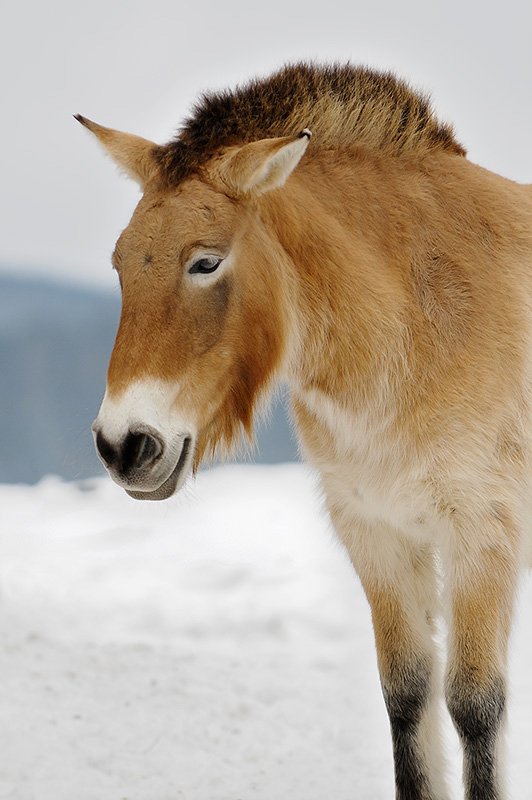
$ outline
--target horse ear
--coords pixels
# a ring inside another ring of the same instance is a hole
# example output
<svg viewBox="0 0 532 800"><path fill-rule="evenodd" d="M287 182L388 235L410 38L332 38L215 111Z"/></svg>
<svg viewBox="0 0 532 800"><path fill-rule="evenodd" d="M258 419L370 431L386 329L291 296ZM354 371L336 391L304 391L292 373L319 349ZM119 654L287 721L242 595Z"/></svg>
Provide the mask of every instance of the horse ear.
<svg viewBox="0 0 532 800"><path fill-rule="evenodd" d="M231 192L240 195L246 194L259 195L282 186L298 164L305 152L312 134L306 128L296 137L284 137L264 139L243 145L230 151L217 166L218 175Z"/></svg>
<svg viewBox="0 0 532 800"><path fill-rule="evenodd" d="M75 115L75 119L94 134L107 153L123 171L143 188L147 181L156 174L158 168L155 158L155 153L159 146L150 141L138 136L104 127L80 115Z"/></svg>

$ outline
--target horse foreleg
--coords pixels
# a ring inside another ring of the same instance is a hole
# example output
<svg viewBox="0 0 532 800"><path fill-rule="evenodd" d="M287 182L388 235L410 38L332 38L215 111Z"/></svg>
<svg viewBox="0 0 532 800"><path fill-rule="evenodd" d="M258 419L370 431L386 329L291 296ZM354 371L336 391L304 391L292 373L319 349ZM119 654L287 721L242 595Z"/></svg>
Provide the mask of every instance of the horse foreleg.
<svg viewBox="0 0 532 800"><path fill-rule="evenodd" d="M466 800L505 800L505 793L501 759L501 740L505 717L506 692L507 650L518 566L518 534L509 517L499 509L489 517L467 524L458 524L450 536L444 554L449 597L449 659L446 682L446 696L449 710L462 743L464 754L463 774Z"/></svg>
<svg viewBox="0 0 532 800"><path fill-rule="evenodd" d="M392 736L397 800L444 800L449 797L445 783L439 724L437 659L433 635L433 620L437 599L436 578L432 552L428 547L418 546L403 537L395 530L384 526L375 527L348 520L333 507L331 511L335 525L346 545L352 561L362 583L371 608L381 682L385 701L389 716Z"/></svg>

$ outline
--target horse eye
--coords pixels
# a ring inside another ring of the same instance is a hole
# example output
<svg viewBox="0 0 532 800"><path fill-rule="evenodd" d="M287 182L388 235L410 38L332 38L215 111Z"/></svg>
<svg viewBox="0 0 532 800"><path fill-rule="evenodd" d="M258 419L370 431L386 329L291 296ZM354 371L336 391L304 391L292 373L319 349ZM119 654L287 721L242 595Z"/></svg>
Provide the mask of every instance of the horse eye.
<svg viewBox="0 0 532 800"><path fill-rule="evenodd" d="M199 259L193 263L189 269L189 274L193 274L197 273L206 274L214 272L221 263L223 259L213 256L207 256Z"/></svg>

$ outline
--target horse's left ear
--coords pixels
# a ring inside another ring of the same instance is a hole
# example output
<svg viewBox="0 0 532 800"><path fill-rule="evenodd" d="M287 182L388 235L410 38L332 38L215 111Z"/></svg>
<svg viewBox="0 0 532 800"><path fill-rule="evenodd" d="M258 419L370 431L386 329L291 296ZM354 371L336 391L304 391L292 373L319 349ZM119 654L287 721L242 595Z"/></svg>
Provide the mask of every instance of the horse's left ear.
<svg viewBox="0 0 532 800"><path fill-rule="evenodd" d="M259 195L282 186L298 164L305 152L312 134L306 128L296 137L284 137L265 139L246 144L229 151L216 166L217 175L234 195Z"/></svg>
<svg viewBox="0 0 532 800"><path fill-rule="evenodd" d="M109 156L114 160L118 167L139 184L142 189L149 179L155 175L158 169L155 157L155 153L159 146L152 142L141 137L102 126L85 117L78 114L74 118L94 134Z"/></svg>

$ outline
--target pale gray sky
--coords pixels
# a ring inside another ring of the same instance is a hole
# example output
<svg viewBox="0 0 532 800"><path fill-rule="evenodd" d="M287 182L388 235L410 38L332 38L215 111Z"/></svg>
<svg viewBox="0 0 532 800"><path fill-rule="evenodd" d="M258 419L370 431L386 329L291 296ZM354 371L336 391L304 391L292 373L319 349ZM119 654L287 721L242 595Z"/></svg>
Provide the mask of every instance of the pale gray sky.
<svg viewBox="0 0 532 800"><path fill-rule="evenodd" d="M119 175L71 115L77 111L109 126L127 130L160 141L167 141L199 91L226 86L269 71L293 59L348 60L394 70L431 94L441 117L453 122L472 159L513 179L532 182L532 13L529 0L510 0L504 3L415 0L329 0L321 3L278 0L258 4L247 0L207 0L183 3L176 0L79 2L24 0L4 5L0 22L1 128L0 169L0 267L113 286L115 282L108 262L116 237L127 222L138 197L137 188Z"/></svg>

